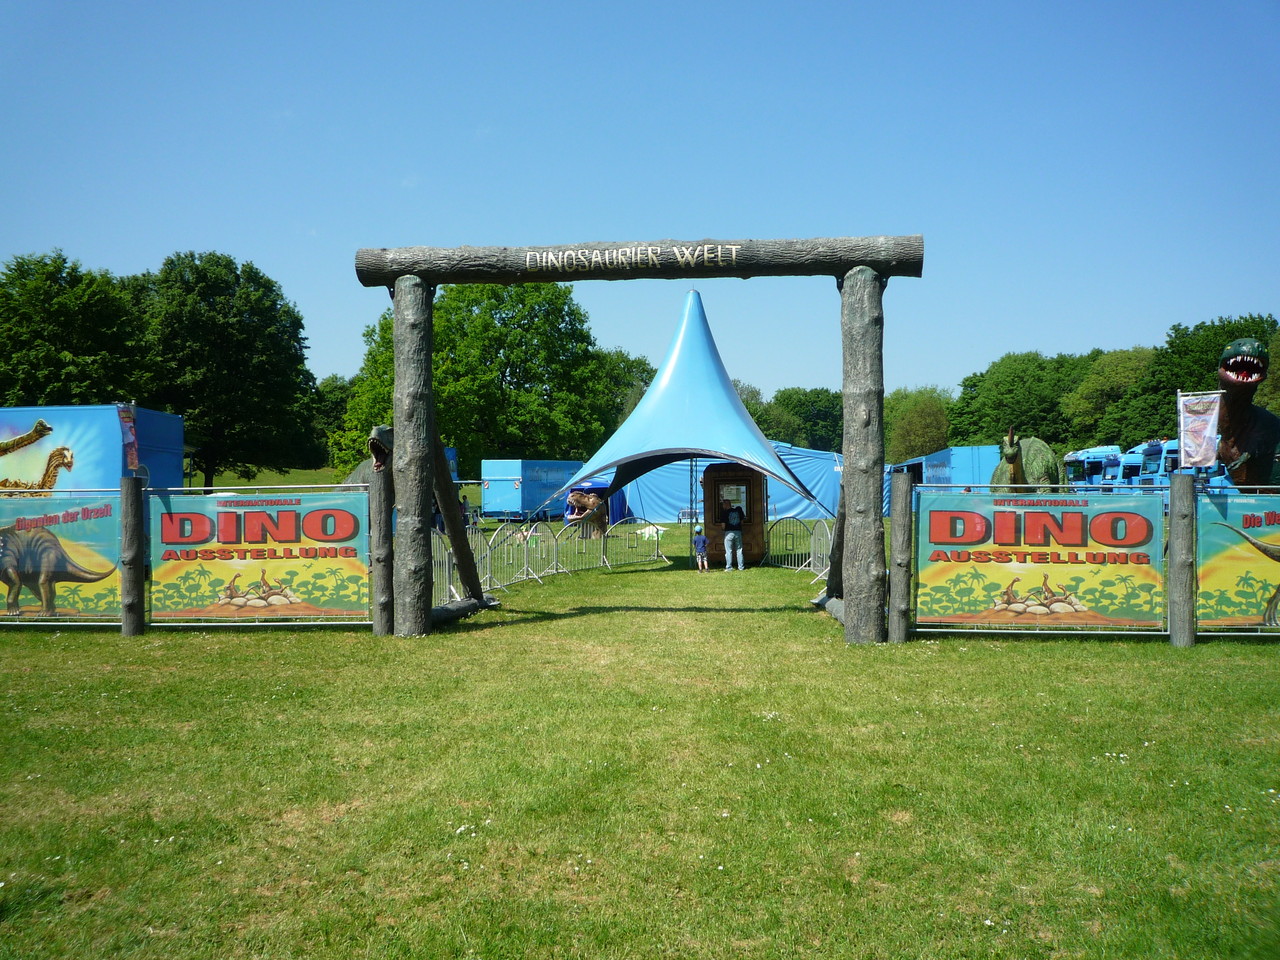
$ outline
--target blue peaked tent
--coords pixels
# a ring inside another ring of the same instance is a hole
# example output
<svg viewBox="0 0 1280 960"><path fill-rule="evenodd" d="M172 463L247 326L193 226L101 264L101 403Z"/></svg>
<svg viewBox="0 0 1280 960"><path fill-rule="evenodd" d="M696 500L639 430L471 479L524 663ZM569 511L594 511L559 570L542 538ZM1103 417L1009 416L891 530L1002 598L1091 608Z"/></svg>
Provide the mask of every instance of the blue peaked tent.
<svg viewBox="0 0 1280 960"><path fill-rule="evenodd" d="M558 497L582 482L612 471L608 493L616 492L642 475L665 465L693 458L729 460L754 468L811 501L817 498L779 455L746 411L725 369L710 330L699 293L694 289L687 296L683 317L655 379L629 417L572 479L554 495Z"/></svg>

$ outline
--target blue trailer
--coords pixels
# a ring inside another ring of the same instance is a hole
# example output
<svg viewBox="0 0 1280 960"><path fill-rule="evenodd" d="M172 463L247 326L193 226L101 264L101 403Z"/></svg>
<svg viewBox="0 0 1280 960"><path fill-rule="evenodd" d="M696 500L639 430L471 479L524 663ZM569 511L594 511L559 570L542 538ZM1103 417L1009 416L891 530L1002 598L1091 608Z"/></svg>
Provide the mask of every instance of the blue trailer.
<svg viewBox="0 0 1280 960"><path fill-rule="evenodd" d="M482 515L489 518L512 519L546 519L563 516L566 503L565 494L547 503L553 493L570 480L583 467L581 461L513 460L481 460Z"/></svg>
<svg viewBox="0 0 1280 960"><path fill-rule="evenodd" d="M915 485L935 485L984 490L990 483L992 474L1001 460L1000 447L993 444L949 447L924 456L885 466L882 496L882 509L885 516L889 516L891 474L895 472L911 473Z"/></svg>
<svg viewBox="0 0 1280 960"><path fill-rule="evenodd" d="M122 476L138 476L152 488L181 487L183 483L184 434L182 417L126 404L102 404L96 405L40 406L0 408L0 488L60 491L119 489Z"/></svg>

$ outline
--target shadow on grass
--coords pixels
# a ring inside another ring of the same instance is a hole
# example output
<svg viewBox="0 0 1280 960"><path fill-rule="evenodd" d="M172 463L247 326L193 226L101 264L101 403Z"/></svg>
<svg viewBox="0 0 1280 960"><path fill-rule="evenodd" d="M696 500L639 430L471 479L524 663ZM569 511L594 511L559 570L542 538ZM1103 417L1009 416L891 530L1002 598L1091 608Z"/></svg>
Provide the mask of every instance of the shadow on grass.
<svg viewBox="0 0 1280 960"><path fill-rule="evenodd" d="M643 614L676 613L689 614L741 614L800 613L822 616L822 612L815 608L789 604L767 605L719 605L715 606L671 604L575 606L562 611L526 610L505 605L501 608L507 615L501 622L468 620L438 626L433 629L454 632L471 632L488 630L501 626L547 623L584 617L624 613Z"/></svg>

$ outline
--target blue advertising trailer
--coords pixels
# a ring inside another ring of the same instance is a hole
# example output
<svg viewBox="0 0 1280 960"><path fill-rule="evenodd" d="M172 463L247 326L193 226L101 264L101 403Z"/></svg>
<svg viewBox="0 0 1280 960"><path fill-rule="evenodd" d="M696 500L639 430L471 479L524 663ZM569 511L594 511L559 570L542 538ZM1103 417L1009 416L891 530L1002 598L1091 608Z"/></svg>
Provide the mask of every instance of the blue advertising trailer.
<svg viewBox="0 0 1280 960"><path fill-rule="evenodd" d="M583 465L581 461L514 460L481 460L482 513L484 517L507 519L547 519L563 515L566 503L565 494L548 503L552 494L571 479Z"/></svg>
<svg viewBox="0 0 1280 960"><path fill-rule="evenodd" d="M119 489L121 477L138 476L151 488L183 486L184 433L182 417L126 404L100 404L96 405L40 406L0 408L0 490L58 491Z"/></svg>

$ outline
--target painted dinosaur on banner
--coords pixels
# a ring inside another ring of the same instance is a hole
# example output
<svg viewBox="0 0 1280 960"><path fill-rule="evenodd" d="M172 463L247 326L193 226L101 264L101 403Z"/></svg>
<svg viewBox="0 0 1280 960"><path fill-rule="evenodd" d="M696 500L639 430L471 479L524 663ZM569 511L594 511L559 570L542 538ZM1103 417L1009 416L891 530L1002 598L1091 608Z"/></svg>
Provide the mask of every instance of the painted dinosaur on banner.
<svg viewBox="0 0 1280 960"><path fill-rule="evenodd" d="M9 617L20 615L19 597L24 586L41 600L40 616L56 616L56 587L59 582L90 583L102 580L114 573L114 568L99 572L85 568L71 558L56 535L42 527L20 530L13 525L0 528L0 583L7 585L6 612Z"/></svg>
<svg viewBox="0 0 1280 960"><path fill-rule="evenodd" d="M994 470L990 481L992 492L999 493L1027 492L1026 486L1035 487L1035 492L1046 493L1057 492L1060 484L1060 469L1057 456L1046 442L1034 437L1020 438L1015 435L1014 428L1010 427L1007 437L1000 444L1002 458Z"/></svg>

